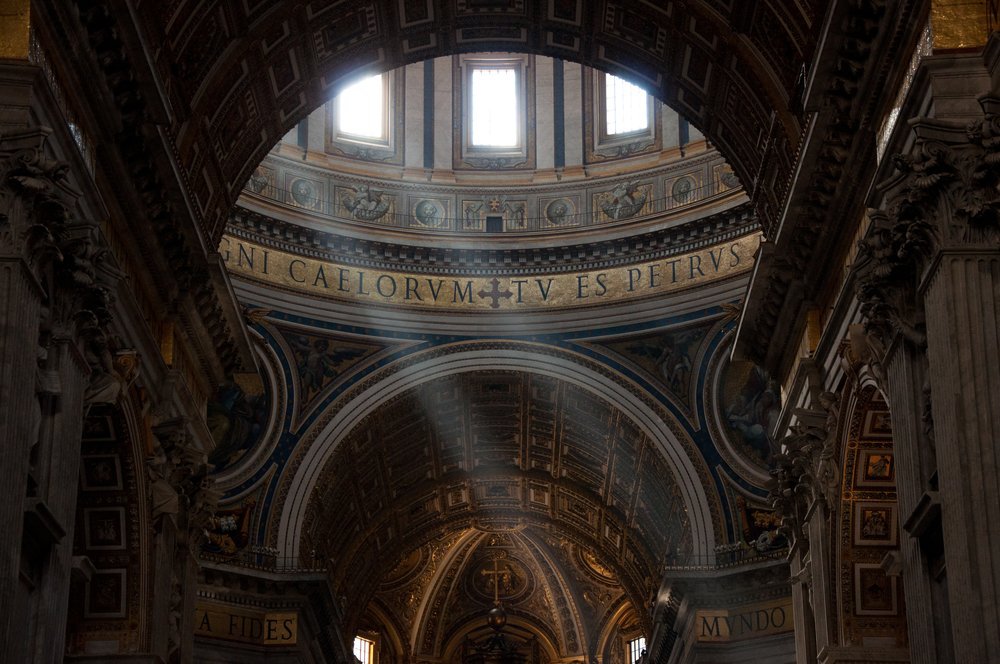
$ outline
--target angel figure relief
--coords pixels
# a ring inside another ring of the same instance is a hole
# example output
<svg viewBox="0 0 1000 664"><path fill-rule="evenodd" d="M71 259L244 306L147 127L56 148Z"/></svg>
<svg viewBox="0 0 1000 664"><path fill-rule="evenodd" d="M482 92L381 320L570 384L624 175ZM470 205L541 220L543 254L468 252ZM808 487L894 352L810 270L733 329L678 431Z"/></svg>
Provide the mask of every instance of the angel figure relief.
<svg viewBox="0 0 1000 664"><path fill-rule="evenodd" d="M353 189L354 195L348 194L342 197L341 201L345 208L357 219L363 221L375 221L385 216L390 207L390 201L383 198L383 193L372 189L366 184L360 184Z"/></svg>

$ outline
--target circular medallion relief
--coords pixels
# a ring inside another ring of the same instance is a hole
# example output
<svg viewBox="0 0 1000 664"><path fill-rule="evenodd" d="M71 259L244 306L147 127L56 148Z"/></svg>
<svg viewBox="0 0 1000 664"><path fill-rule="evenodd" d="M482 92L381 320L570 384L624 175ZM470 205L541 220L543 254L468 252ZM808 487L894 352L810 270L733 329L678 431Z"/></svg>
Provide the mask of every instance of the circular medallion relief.
<svg viewBox="0 0 1000 664"><path fill-rule="evenodd" d="M534 578L525 563L509 555L481 557L473 562L470 572L466 577L470 592L484 601L493 602L496 593L502 603L511 603L527 597L532 592L534 585Z"/></svg>
<svg viewBox="0 0 1000 664"><path fill-rule="evenodd" d="M781 409L780 386L766 371L751 362L743 361L731 361L726 358L720 373L717 399L720 421L728 442L743 459L760 468L766 469L770 458L776 450L776 441L771 436Z"/></svg>
<svg viewBox="0 0 1000 664"><path fill-rule="evenodd" d="M572 201L566 198L559 198L550 202L545 209L545 215L547 220L553 225L561 225L570 222L572 216L575 212L575 208Z"/></svg>
<svg viewBox="0 0 1000 664"><path fill-rule="evenodd" d="M682 204L687 202L692 195L694 184L691 178L683 177L676 180L673 184L671 194L675 202Z"/></svg>
<svg viewBox="0 0 1000 664"><path fill-rule="evenodd" d="M294 201L300 206L309 207L315 205L318 199L316 189L313 183L308 180L302 179L297 179L292 182L290 190L291 195Z"/></svg>

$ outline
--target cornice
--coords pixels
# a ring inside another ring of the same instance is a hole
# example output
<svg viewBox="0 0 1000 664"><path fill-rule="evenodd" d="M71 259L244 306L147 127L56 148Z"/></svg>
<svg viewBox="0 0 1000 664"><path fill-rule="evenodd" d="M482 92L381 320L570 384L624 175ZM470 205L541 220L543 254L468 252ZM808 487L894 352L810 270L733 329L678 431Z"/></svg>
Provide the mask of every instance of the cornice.
<svg viewBox="0 0 1000 664"><path fill-rule="evenodd" d="M227 230L230 235L280 250L313 258L330 259L375 269L405 269L415 272L433 272L437 274L495 274L529 269L536 273L558 273L618 266L680 254L747 235L757 230L758 226L750 204L745 203L736 207L683 225L625 238L593 243L536 248L483 248L417 247L377 240L349 237L302 227L239 207L231 213Z"/></svg>
<svg viewBox="0 0 1000 664"><path fill-rule="evenodd" d="M786 373L794 357L787 344L772 344L773 339L797 339L805 323L804 310L831 277L831 262L841 255L838 246L846 226L860 218L863 202L876 171L875 148L876 132L893 98L892 92L909 64L909 55L925 24L923 3L910 0L868 2L853 0L835 3L828 19L804 103L813 116L801 149L780 222L768 250L762 252L746 299L736 347L737 354L762 364L777 376Z"/></svg>
<svg viewBox="0 0 1000 664"><path fill-rule="evenodd" d="M106 177L125 186L115 191L122 213L134 221L131 233L148 238L143 259L157 274L157 282L162 292L176 292L177 300L172 305L180 314L201 368L212 382L220 383L233 373L254 370L254 360L243 323L226 284L226 275L217 261L209 260L203 222L188 197L188 187L172 166L173 156L169 143L157 129L153 116L163 111L152 106L138 80L149 77L122 74L142 69L127 55L128 49L115 25L115 19L106 8L97 5L81 9L78 19L91 56L97 62L120 124L110 141L104 145L98 167ZM107 106L107 100L99 100L100 106Z"/></svg>

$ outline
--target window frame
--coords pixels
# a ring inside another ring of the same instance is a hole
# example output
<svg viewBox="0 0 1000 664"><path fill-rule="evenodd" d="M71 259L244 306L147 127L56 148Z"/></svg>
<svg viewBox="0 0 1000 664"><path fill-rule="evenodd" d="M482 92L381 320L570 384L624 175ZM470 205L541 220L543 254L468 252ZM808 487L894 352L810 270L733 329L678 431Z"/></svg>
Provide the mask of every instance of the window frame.
<svg viewBox="0 0 1000 664"><path fill-rule="evenodd" d="M455 168L484 168L497 169L534 167L534 59L532 55L507 53L461 54L455 58L455 111L461 113L455 122L454 163ZM485 146L472 144L472 76L476 69L510 68L514 70L517 99L517 139L514 146Z"/></svg>
<svg viewBox="0 0 1000 664"><path fill-rule="evenodd" d="M356 634L352 643L352 656L354 653L354 647L359 639L368 642L370 645L370 651L371 657L369 663L362 662L362 664L378 664L379 644L379 638L377 634L365 632L360 632Z"/></svg>
<svg viewBox="0 0 1000 664"><path fill-rule="evenodd" d="M381 75L383 88L382 122L383 130L383 137L379 139L359 136L339 131L338 94L326 102L327 113L325 149L326 154L351 157L391 164L397 164L402 162L403 111L402 107L403 97L403 78L398 69L373 75Z"/></svg>
<svg viewBox="0 0 1000 664"><path fill-rule="evenodd" d="M640 658L642 651L646 649L646 640L644 635L640 634L634 637L625 639L625 648L628 659L626 664L632 664ZM633 648L633 645L640 641L642 642L637 648Z"/></svg>
<svg viewBox="0 0 1000 664"><path fill-rule="evenodd" d="M654 98L646 91L639 86L624 78L608 72L604 72L599 78L598 85L600 134L599 141L605 143L625 139L631 139L635 137L651 136L654 121L653 102ZM608 94L607 89L608 77L613 77L639 88L645 94L646 112L646 126L632 131L612 133L608 131Z"/></svg>
<svg viewBox="0 0 1000 664"><path fill-rule="evenodd" d="M634 84L631 80L617 74L591 68L590 76L584 76L585 163L598 163L610 160L661 151L663 143L662 133L662 105L655 97L647 92L647 125L645 129L611 135L607 131L607 96L606 75L614 75Z"/></svg>
<svg viewBox="0 0 1000 664"><path fill-rule="evenodd" d="M381 116L381 124L382 128L381 135L377 137L354 134L343 130L340 126L340 105L344 91L335 96L332 101L334 121L333 127L336 139L344 141L387 148L391 143L392 133L389 120L390 116L389 110L392 104L391 95L391 86L389 81L391 72L386 72L364 77L353 81L345 87L349 87L364 80L378 76L381 80L382 93Z"/></svg>

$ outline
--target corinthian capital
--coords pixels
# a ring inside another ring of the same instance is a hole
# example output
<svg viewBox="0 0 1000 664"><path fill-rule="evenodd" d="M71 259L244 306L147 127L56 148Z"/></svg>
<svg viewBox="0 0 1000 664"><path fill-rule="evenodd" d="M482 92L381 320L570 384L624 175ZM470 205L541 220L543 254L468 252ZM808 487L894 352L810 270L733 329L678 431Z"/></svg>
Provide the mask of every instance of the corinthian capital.
<svg viewBox="0 0 1000 664"><path fill-rule="evenodd" d="M47 133L39 130L6 136L0 139L0 251L15 254L27 253L26 258L44 260L59 252L52 251L61 227L69 217L65 202L67 194L73 194L66 180L68 164L45 157L43 146Z"/></svg>
<svg viewBox="0 0 1000 664"><path fill-rule="evenodd" d="M916 294L923 265L933 246L933 231L923 217L917 214L918 207L909 206L904 213L902 205L897 205L889 212L869 210L870 228L868 234L859 243L859 253L855 267L857 295L865 321L866 331L887 348L896 334L901 334L910 342L918 346L923 346L924 313L922 304Z"/></svg>

